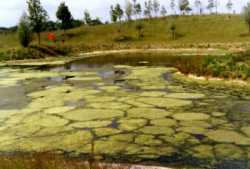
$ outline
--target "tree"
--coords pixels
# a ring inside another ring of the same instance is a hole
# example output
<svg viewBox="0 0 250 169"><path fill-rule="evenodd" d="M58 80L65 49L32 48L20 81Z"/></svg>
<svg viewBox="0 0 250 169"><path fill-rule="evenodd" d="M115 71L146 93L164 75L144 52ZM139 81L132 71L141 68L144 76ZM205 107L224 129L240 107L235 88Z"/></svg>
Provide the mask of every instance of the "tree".
<svg viewBox="0 0 250 169"><path fill-rule="evenodd" d="M40 0L29 0L27 1L28 7L28 16L30 21L30 25L32 29L32 31L36 33L38 37L38 44L42 43L41 42L41 38L40 34L43 30L46 23L48 19L48 16L46 11L41 5Z"/></svg>
<svg viewBox="0 0 250 169"><path fill-rule="evenodd" d="M232 1L230 0L228 0L227 4L226 5L227 10L228 8L229 13L231 13L233 5Z"/></svg>
<svg viewBox="0 0 250 169"><path fill-rule="evenodd" d="M54 31L60 28L60 24L56 22L52 21L47 21L46 26L45 32L46 31Z"/></svg>
<svg viewBox="0 0 250 169"><path fill-rule="evenodd" d="M58 19L59 21L60 19L61 25L61 30L62 28L65 32L65 30L70 28L72 27L72 23L73 19L71 13L68 8L63 1L59 6L57 12L56 11L56 15Z"/></svg>
<svg viewBox="0 0 250 169"><path fill-rule="evenodd" d="M144 3L144 16L150 18L151 16L151 12L148 7L148 3L146 0Z"/></svg>
<svg viewBox="0 0 250 169"><path fill-rule="evenodd" d="M75 27L79 27L84 24L82 20L77 19L73 19L72 23L72 27L75 28Z"/></svg>
<svg viewBox="0 0 250 169"><path fill-rule="evenodd" d="M124 14L124 11L121 9L120 4L117 4L114 10L115 10L115 14L121 23L121 20Z"/></svg>
<svg viewBox="0 0 250 169"><path fill-rule="evenodd" d="M142 10L141 4L139 3L137 3L134 8L135 8L136 17L141 16Z"/></svg>
<svg viewBox="0 0 250 169"><path fill-rule="evenodd" d="M26 13L24 13L20 19L20 22L18 28L18 36L20 44L24 47L28 47L28 46L30 43L32 39L32 32L30 28L30 24L29 19Z"/></svg>
<svg viewBox="0 0 250 169"><path fill-rule="evenodd" d="M133 7L132 3L128 0L126 0L125 7L125 12L127 20L130 21L132 18Z"/></svg>
<svg viewBox="0 0 250 169"><path fill-rule="evenodd" d="M179 3L179 8L180 10L183 14L188 13L192 10L189 6L190 4L188 0L180 0Z"/></svg>
<svg viewBox="0 0 250 169"><path fill-rule="evenodd" d="M132 0L133 2L133 6L132 15L136 17L134 18L137 18L136 8L137 2L137 0Z"/></svg>
<svg viewBox="0 0 250 169"><path fill-rule="evenodd" d="M175 0L171 0L170 5L171 11L172 9L173 14L176 14L175 8L176 8Z"/></svg>
<svg viewBox="0 0 250 169"><path fill-rule="evenodd" d="M96 19L92 19L92 17L91 17L89 12L86 10L85 9L84 16L84 20L85 24L86 24L90 26L98 25L103 24L99 18L97 17Z"/></svg>
<svg viewBox="0 0 250 169"><path fill-rule="evenodd" d="M139 15L140 17L142 10L142 8L140 3L137 3L137 0L133 0L133 12L132 12L136 19L138 18Z"/></svg>
<svg viewBox="0 0 250 169"><path fill-rule="evenodd" d="M145 4L144 14L146 17L151 18L152 16L153 5L151 0L147 0L149 1L145 1L144 6Z"/></svg>
<svg viewBox="0 0 250 169"><path fill-rule="evenodd" d="M92 26L99 25L103 24L101 20L99 19L101 18L96 17L96 19L91 19L91 21L90 25Z"/></svg>
<svg viewBox="0 0 250 169"><path fill-rule="evenodd" d="M173 22L170 26L171 35L173 40L177 39L176 38L176 24L174 23Z"/></svg>
<svg viewBox="0 0 250 169"><path fill-rule="evenodd" d="M214 0L208 0L208 3L207 8L210 12L212 14L215 7L215 3Z"/></svg>
<svg viewBox="0 0 250 169"><path fill-rule="evenodd" d="M245 6L243 10L243 14L245 21L248 26L249 30L249 35L250 33L250 2L248 2L246 6Z"/></svg>
<svg viewBox="0 0 250 169"><path fill-rule="evenodd" d="M132 0L133 2L133 9L137 3L137 0Z"/></svg>
<svg viewBox="0 0 250 169"><path fill-rule="evenodd" d="M84 15L84 21L87 25L91 25L92 18L91 17L89 12L87 11L89 10L85 10Z"/></svg>
<svg viewBox="0 0 250 169"><path fill-rule="evenodd" d="M161 16L166 16L167 12L166 8L164 7L166 6L162 6L161 9Z"/></svg>
<svg viewBox="0 0 250 169"><path fill-rule="evenodd" d="M157 16L160 9L160 4L158 0L153 0L153 10L155 14L155 16Z"/></svg>
<svg viewBox="0 0 250 169"><path fill-rule="evenodd" d="M197 10L197 13L201 15L202 13L202 4L201 0L195 0L195 6Z"/></svg>
<svg viewBox="0 0 250 169"><path fill-rule="evenodd" d="M219 3L218 5L218 0L214 0L215 8L216 12L215 10L215 13L218 14L218 7Z"/></svg>
<svg viewBox="0 0 250 169"><path fill-rule="evenodd" d="M116 14L116 12L112 4L110 8L112 9L110 9L110 13L111 21L115 23L116 23L118 18Z"/></svg>
<svg viewBox="0 0 250 169"><path fill-rule="evenodd" d="M152 0L148 0L148 7L151 14L152 14L153 10L153 4Z"/></svg>

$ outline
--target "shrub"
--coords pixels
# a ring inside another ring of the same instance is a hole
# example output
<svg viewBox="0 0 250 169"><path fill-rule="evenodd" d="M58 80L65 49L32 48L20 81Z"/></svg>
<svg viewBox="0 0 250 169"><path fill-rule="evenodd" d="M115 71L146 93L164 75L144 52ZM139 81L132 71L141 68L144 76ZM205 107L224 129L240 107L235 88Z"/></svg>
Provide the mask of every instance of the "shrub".
<svg viewBox="0 0 250 169"><path fill-rule="evenodd" d="M138 33L138 39L145 37L144 36L143 32L144 26L142 23L138 23L136 26L136 29Z"/></svg>
<svg viewBox="0 0 250 169"><path fill-rule="evenodd" d="M175 23L172 23L170 27L171 35L172 35L172 39L175 40L176 38L176 27Z"/></svg>
<svg viewBox="0 0 250 169"><path fill-rule="evenodd" d="M117 35L119 36L115 37L114 41L117 42L124 42L131 41L134 39L132 37L125 35Z"/></svg>
<svg viewBox="0 0 250 169"><path fill-rule="evenodd" d="M243 59L245 58L241 56L232 56L228 55L230 56L218 57L214 57L210 56L204 59L203 63L203 67L205 74L205 75L209 75L217 77L230 78L237 78L245 80L249 78L250 76L250 67L246 62L245 64L247 58Z"/></svg>
<svg viewBox="0 0 250 169"><path fill-rule="evenodd" d="M32 31L31 33L30 27L29 20L26 14L23 14L23 15L20 20L20 22L18 28L18 35L20 44L24 47L28 47L31 41L32 35Z"/></svg>
<svg viewBox="0 0 250 169"><path fill-rule="evenodd" d="M5 60L6 60L6 56L4 52L0 52L0 61Z"/></svg>

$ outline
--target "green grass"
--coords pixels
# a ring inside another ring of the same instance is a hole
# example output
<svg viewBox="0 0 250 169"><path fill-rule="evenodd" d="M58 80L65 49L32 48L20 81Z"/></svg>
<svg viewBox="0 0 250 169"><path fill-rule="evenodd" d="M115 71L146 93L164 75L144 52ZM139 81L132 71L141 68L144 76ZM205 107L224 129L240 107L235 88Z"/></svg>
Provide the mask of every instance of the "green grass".
<svg viewBox="0 0 250 169"><path fill-rule="evenodd" d="M231 18L226 15L212 15L208 16L190 16L170 17L148 20L141 20L141 21L119 24L100 25L93 27L82 27L74 29L68 31L68 38L67 40L68 44L75 45L83 44L87 46L119 46L124 46L128 48L144 47L150 45L155 48L159 47L172 46L182 47L183 45L188 46L192 43L194 47L198 44L209 43L227 43L230 47L230 43L235 42L242 43L250 41L250 36L248 36L248 28L245 23L242 17L238 15L231 16ZM137 32L135 28L138 22L143 23L144 27L144 38L140 39L137 38ZM177 40L172 40L170 31L170 27L173 22L177 23L176 24L178 37ZM116 42L115 39L120 36L126 36L130 38L122 42ZM119 27L121 30L120 34L118 31Z"/></svg>
<svg viewBox="0 0 250 169"><path fill-rule="evenodd" d="M196 43L219 42L237 42L246 41L250 40L250 36L243 36L248 33L247 27L244 22L241 16L232 16L230 20L227 15L221 15L217 16L216 15L212 16L182 16L174 18L173 17L169 17L157 19L138 21L137 22L142 22L145 27L144 33L146 37L141 40L137 40L137 33L135 29L136 22L124 23L121 27L122 34L124 34L133 38L134 38L134 43L152 43L156 42L165 43ZM73 36L70 40L74 43L78 43L83 41L87 41L90 43L94 43L113 42L114 36L118 34L117 30L120 25L118 24L112 24L108 25L100 25L100 26L80 28L74 29L68 32ZM170 32L170 26L172 22L176 22L177 33L181 35L176 41L172 40Z"/></svg>
<svg viewBox="0 0 250 169"><path fill-rule="evenodd" d="M137 48L148 48L173 47L209 47L215 43L220 48L222 42L222 47L232 47L232 43L238 43L241 47L245 45L250 41L250 37L248 34L248 28L243 19L240 15L233 15L229 17L228 15L208 15L204 16L188 16L170 17L147 20L134 21L129 23L100 25L96 26L84 26L67 31L66 41L66 45L70 45L82 51L90 50L103 49ZM16 34L11 33L6 35L0 34L0 51L13 48L18 48L19 46ZM137 38L137 32L135 28L138 21L144 25L144 38L140 39ZM176 25L178 37L177 40L172 40L170 30L170 26L174 21ZM47 33L42 34L43 43L47 44ZM116 39L121 36L125 36L126 37L124 41L117 42ZM61 31L56 32L59 43L61 38ZM34 35L33 44L36 43L36 38ZM118 33L118 29L122 30Z"/></svg>
<svg viewBox="0 0 250 169"><path fill-rule="evenodd" d="M14 33L0 33L0 52L2 51L9 50L13 48L19 47L18 39L16 34Z"/></svg>

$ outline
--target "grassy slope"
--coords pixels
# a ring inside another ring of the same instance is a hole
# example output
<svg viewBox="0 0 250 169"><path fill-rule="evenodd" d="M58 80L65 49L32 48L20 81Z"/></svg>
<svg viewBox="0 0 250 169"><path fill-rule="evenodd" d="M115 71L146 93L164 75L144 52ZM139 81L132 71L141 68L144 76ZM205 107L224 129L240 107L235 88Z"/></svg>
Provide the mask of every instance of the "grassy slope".
<svg viewBox="0 0 250 169"><path fill-rule="evenodd" d="M17 37L17 35L13 33L10 33L6 34L0 33L0 53L2 50L6 50L10 49L14 47L18 47L19 45Z"/></svg>
<svg viewBox="0 0 250 169"><path fill-rule="evenodd" d="M149 45L153 48L172 46L186 46L191 44L216 43L226 43L230 45L231 42L244 43L250 41L250 36L247 36L248 30L241 16L235 15L230 18L226 15L211 15L209 16L183 16L174 18L170 17L148 20L136 21L143 23L145 27L144 31L145 37L141 40L137 40L137 33L135 29L136 22L117 24L102 25L91 27L85 26L67 31L67 39L66 44L74 45L75 46L86 45L98 48L98 46L103 46L107 45L110 46L114 45L114 48L119 48L119 46L127 46L124 48L138 48ZM17 37L15 34L10 34L6 35L0 34L0 50L19 47ZM181 36L176 40L172 40L169 29L170 25L175 20L177 27L177 31ZM114 39L122 34L130 37L132 39L122 42L115 42ZM43 42L47 40L47 33L43 33ZM60 39L61 32L57 31L58 39ZM120 26L121 28L121 34L117 31Z"/></svg>
<svg viewBox="0 0 250 169"><path fill-rule="evenodd" d="M239 42L246 42L250 41L250 36L247 36L248 30L241 16L232 16L230 20L229 17L225 15L219 16L183 16L173 19L172 17L141 21L136 21L141 22L146 26L144 31L145 37L141 40L137 40L137 33L135 29L135 22L127 23L122 25L118 24L103 25L92 27L83 27L75 29L68 31L70 37L67 41L71 44L77 44L82 43L90 45L95 45L99 44L102 45L115 43L113 39L121 34L124 35L129 36L133 39L124 42L121 44L128 44L135 47L140 46L148 45L149 44L159 46L159 47L169 45L176 45L200 43L215 43L220 42L224 43ZM174 19L177 25L177 32L182 36L173 42L169 29L169 28ZM119 34L117 30L121 26L121 33Z"/></svg>

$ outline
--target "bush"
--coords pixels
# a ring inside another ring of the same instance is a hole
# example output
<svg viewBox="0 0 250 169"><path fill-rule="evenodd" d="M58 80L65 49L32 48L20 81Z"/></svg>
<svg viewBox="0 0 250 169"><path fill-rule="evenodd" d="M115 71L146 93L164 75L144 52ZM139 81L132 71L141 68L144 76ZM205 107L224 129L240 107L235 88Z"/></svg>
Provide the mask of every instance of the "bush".
<svg viewBox="0 0 250 169"><path fill-rule="evenodd" d="M31 40L32 36L32 33L30 29L29 19L28 18L26 14L25 14L21 17L20 22L18 28L18 35L20 44L24 47L28 47L32 39Z"/></svg>
<svg viewBox="0 0 250 169"><path fill-rule="evenodd" d="M117 35L119 36L115 37L114 41L117 42L124 42L131 41L134 39L132 37L125 35Z"/></svg>
<svg viewBox="0 0 250 169"><path fill-rule="evenodd" d="M142 23L138 23L135 28L136 28L136 29L138 33L138 39L140 39L144 37L143 31L144 27L144 26Z"/></svg>
<svg viewBox="0 0 250 169"><path fill-rule="evenodd" d="M6 60L6 56L4 52L0 52L0 61L5 60Z"/></svg>
<svg viewBox="0 0 250 169"><path fill-rule="evenodd" d="M173 22L170 26L171 35L173 40L176 40L176 24L174 23Z"/></svg>
<svg viewBox="0 0 250 169"><path fill-rule="evenodd" d="M203 63L203 67L206 76L207 75L225 78L236 78L245 80L249 78L250 76L250 65L246 64L247 60L243 59L245 58L241 56L234 56L214 57L210 56L206 58L205 59Z"/></svg>

